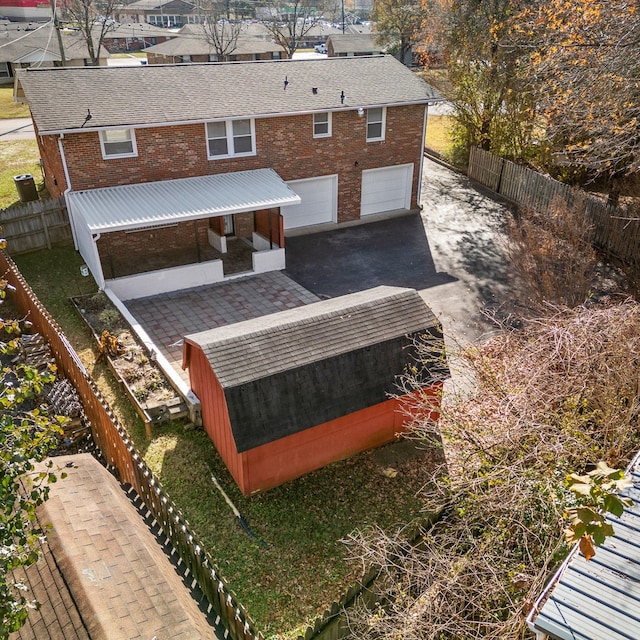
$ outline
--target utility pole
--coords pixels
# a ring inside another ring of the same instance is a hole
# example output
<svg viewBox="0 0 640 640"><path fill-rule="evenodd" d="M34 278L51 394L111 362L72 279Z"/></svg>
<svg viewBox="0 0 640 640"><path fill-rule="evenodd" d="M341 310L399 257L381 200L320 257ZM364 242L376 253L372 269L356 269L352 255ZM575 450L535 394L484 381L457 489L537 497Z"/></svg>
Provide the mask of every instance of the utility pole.
<svg viewBox="0 0 640 640"><path fill-rule="evenodd" d="M58 43L61 59L61 63L64 68L66 65L66 60L62 36L57 18L56 11L56 0L50 0L50 4L52 12L52 16L53 26L56 32Z"/></svg>

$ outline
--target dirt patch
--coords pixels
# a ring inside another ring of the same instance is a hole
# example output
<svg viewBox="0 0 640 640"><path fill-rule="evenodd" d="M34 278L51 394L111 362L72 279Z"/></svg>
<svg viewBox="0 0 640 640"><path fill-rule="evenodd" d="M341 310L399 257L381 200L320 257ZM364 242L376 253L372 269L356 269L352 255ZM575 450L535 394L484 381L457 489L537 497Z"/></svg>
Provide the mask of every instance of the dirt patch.
<svg viewBox="0 0 640 640"><path fill-rule="evenodd" d="M91 295L72 298L72 302L93 333L103 355L108 361L115 374L123 383L127 392L141 413L144 420L155 422L160 422L170 419L169 407L175 407L182 403L181 397L171 385L147 348L136 339L124 317L102 291Z"/></svg>

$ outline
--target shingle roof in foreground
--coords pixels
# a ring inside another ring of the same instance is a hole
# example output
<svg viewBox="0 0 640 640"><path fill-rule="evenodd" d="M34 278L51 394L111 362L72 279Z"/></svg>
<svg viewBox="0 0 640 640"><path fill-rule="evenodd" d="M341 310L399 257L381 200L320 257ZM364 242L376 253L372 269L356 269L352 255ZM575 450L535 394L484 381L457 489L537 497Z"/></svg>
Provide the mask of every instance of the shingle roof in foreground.
<svg viewBox="0 0 640 640"><path fill-rule="evenodd" d="M633 499L633 505L626 509L620 519L611 515L608 519L614 527L615 535L607 539L602 546L597 547L595 556L588 562L576 547L554 579L530 616L530 626L542 637L563 640L638 640L640 636L640 457L636 457L630 468L633 486L622 494Z"/></svg>
<svg viewBox="0 0 640 640"><path fill-rule="evenodd" d="M390 56L362 56L364 57L175 65L149 65L137 67L97 67L20 70L19 76L39 132L77 130L81 128L89 109L92 117L85 128L90 128L195 122L234 117L260 117L385 105L422 104L441 101L442 97L417 75Z"/></svg>

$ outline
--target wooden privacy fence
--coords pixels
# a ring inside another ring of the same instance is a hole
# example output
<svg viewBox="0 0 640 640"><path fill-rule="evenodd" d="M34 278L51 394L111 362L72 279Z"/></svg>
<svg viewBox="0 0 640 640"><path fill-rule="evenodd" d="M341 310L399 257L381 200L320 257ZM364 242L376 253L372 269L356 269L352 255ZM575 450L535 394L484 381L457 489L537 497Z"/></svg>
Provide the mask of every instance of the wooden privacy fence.
<svg viewBox="0 0 640 640"><path fill-rule="evenodd" d="M60 370L74 385L81 399L87 416L91 423L93 436L109 467L115 470L120 481L133 487L180 557L189 575L197 584L233 640L261 640L264 636L255 630L253 622L219 573L210 556L206 553L180 512L165 493L159 481L148 468L126 433L106 403L74 350L55 321L41 304L6 252L0 250L0 269L4 277L16 290L13 295L19 311L28 316L35 329L48 340Z"/></svg>
<svg viewBox="0 0 640 640"><path fill-rule="evenodd" d="M3 229L3 237L10 240L11 254L16 255L53 247L67 245L73 242L72 233L64 197L44 200L38 200L17 205L0 210L0 225Z"/></svg>
<svg viewBox="0 0 640 640"><path fill-rule="evenodd" d="M640 265L640 220L629 218L627 212L607 204L585 192L538 173L530 169L501 158L474 146L471 150L468 172L469 177L516 204L534 209L541 212L548 211L553 204L559 202L582 211L587 218L593 225L593 243L610 257L617 259L631 266Z"/></svg>

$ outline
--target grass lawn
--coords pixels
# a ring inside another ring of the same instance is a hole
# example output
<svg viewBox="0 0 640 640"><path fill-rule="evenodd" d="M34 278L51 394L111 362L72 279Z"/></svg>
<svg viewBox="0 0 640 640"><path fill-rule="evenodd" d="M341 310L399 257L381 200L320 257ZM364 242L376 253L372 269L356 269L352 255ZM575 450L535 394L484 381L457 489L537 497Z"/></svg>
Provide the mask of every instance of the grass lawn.
<svg viewBox="0 0 640 640"><path fill-rule="evenodd" d="M18 103L13 101L13 86L4 86L0 88L0 118L2 119L19 118L30 117L30 112L26 103Z"/></svg>
<svg viewBox="0 0 640 640"><path fill-rule="evenodd" d="M451 139L452 120L451 116L441 115L432 115L428 114L427 125L425 139L425 146L441 154L446 154L450 149L452 144Z"/></svg>
<svg viewBox="0 0 640 640"><path fill-rule="evenodd" d="M187 429L176 423L154 427L152 438L148 441L141 422L105 368L96 362L90 335L68 301L69 296L96 291L92 279L80 276L82 260L72 248L17 256L15 261L42 301L62 327L146 460L214 558L222 572L265 636L274 639L294 638L335 600L341 597L349 584L359 577L360 566L345 561L346 549L342 541L355 529L375 524L391 529L420 517L421 502L416 496L424 481L424 469L438 455L428 451L416 458L405 457L395 460L396 452L406 449L406 443L402 442L337 463L270 491L247 498L241 495L204 431ZM254 532L267 546L246 534L210 479L209 465ZM397 477L388 477L381 471L391 465L399 471Z"/></svg>
<svg viewBox="0 0 640 640"><path fill-rule="evenodd" d="M39 163L40 157L36 140L9 140L0 142L0 209L5 208L20 201L14 180L14 176L29 173L33 175L37 184L43 181Z"/></svg>

